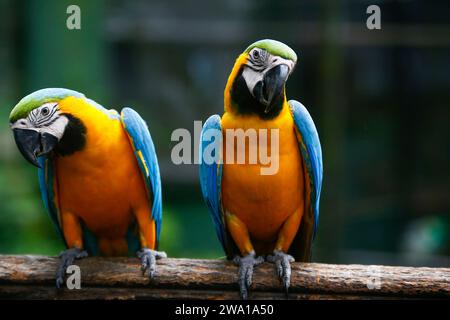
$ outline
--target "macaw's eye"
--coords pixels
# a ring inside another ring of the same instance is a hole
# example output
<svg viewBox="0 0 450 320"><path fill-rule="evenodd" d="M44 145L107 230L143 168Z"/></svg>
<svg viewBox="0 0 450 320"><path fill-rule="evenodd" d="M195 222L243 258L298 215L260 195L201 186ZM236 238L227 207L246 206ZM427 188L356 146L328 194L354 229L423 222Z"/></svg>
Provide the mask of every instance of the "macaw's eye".
<svg viewBox="0 0 450 320"><path fill-rule="evenodd" d="M42 116L47 116L49 113L49 109L46 107L42 109L41 112Z"/></svg>
<svg viewBox="0 0 450 320"><path fill-rule="evenodd" d="M258 60L260 56L259 50L254 50L252 54L253 58L253 59Z"/></svg>

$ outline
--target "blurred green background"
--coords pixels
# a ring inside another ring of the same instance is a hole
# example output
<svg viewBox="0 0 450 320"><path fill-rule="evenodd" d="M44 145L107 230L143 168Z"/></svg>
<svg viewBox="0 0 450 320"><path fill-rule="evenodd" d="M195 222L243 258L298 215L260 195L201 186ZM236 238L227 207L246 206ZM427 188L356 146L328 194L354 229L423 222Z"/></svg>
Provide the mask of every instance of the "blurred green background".
<svg viewBox="0 0 450 320"><path fill-rule="evenodd" d="M215 258L223 256L206 208L202 201L195 165L173 165L170 158L172 131L177 128L193 129L193 120L206 120L209 115L222 112L224 87L235 58L247 45L261 38L275 38L288 44L299 54L299 63L288 83L288 96L299 100L308 107L319 130L324 154L324 180L319 229L314 251L314 260L324 262L406 265L450 266L450 105L450 1L314 1L286 0L152 1L0 0L0 254L56 254L63 249L40 200L35 168L26 163L15 147L8 123L9 112L22 96L45 87L66 87L80 91L108 108L135 107L148 123L158 152L163 179L164 219L161 246L171 257L194 257ZM366 29L366 7L376 3L381 7L382 30ZM81 30L66 29L67 7L76 3L81 9Z"/></svg>

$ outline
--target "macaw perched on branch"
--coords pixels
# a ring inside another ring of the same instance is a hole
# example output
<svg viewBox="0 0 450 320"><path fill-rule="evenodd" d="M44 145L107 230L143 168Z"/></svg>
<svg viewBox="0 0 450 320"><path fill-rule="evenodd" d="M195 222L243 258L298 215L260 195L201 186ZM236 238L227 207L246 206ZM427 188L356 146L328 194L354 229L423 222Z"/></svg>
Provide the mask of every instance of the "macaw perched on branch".
<svg viewBox="0 0 450 320"><path fill-rule="evenodd" d="M260 169L265 166L260 162L240 164L227 163L223 158L210 164L203 161L200 166L200 181L203 195L213 220L218 237L229 259L234 258L234 262L239 266L238 282L242 298L248 298L248 290L252 282L253 268L264 261L263 256L274 265L287 293L290 283L291 270L290 263L295 259L299 261L310 261L311 247L318 223L320 194L322 183L322 153L318 134L311 116L302 104L294 100L286 101L285 84L297 61L297 54L285 44L272 40L261 40L249 46L237 59L228 80L224 93L224 113L221 119L218 115L211 116L203 127L200 145L200 157L211 143L216 143L216 150L225 150L229 143L225 131L238 129L245 130L278 129L279 134L278 171L271 175L262 175ZM221 138L212 140L206 133L210 129L221 130ZM249 144L245 144L245 152L250 153Z"/></svg>
<svg viewBox="0 0 450 320"><path fill-rule="evenodd" d="M37 91L25 97L15 106L10 115L10 123L17 146L26 160L38 167L39 186L44 204L50 217L64 241L67 249L60 254L60 265L57 271L56 284L59 288L63 282L67 267L76 259L89 255L126 256L137 253L142 263L142 271L153 277L156 270L156 259L166 257L166 253L157 251L162 219L161 181L155 149L147 126L139 114L129 108L124 108L120 115L114 110L107 110L78 92L60 88L50 88Z"/></svg>

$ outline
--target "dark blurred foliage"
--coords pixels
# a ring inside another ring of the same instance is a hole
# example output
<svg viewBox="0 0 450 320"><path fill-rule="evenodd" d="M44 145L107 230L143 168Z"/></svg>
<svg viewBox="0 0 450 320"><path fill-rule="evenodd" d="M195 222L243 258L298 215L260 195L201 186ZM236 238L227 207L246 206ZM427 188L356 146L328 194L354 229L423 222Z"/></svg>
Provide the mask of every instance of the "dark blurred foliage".
<svg viewBox="0 0 450 320"><path fill-rule="evenodd" d="M299 100L308 107L317 125L322 142L325 172L319 231L315 247L314 260L326 262L450 266L450 188L449 184L450 136L450 1L302 1L298 0L142 1L35 0L31 1L0 0L0 120L0 211L0 253L25 253L56 254L62 247L40 201L35 169L22 159L15 147L8 126L8 112L23 95L44 87L66 87L80 91L108 108L135 107L148 122L159 156L164 188L164 223L161 247L174 257L223 257L206 209L201 198L195 165L174 165L170 160L172 130L179 128L193 129L193 120L205 120L210 114L223 112L223 89L235 58L249 44L261 38L274 38L289 44L299 54L299 63L288 83L288 96ZM382 31L366 29L366 7L371 4L379 4L382 15ZM66 28L66 7L71 4L79 4L82 16L82 29L71 31Z"/></svg>

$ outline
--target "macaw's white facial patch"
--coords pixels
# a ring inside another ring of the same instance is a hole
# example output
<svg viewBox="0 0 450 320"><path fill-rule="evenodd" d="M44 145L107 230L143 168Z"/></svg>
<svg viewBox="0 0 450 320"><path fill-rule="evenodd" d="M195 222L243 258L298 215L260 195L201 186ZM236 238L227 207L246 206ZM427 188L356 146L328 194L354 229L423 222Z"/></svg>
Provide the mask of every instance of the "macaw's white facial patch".
<svg viewBox="0 0 450 320"><path fill-rule="evenodd" d="M264 72L257 71L248 67L244 67L243 73L242 74L247 85L249 91L253 96L253 90L258 82L262 81L264 76Z"/></svg>
<svg viewBox="0 0 450 320"><path fill-rule="evenodd" d="M266 50L258 48L254 48L249 52L249 56L246 64L243 70L242 74L246 82L248 89L253 96L253 90L258 82L263 80L266 73L273 68L279 65L283 64L288 66L290 74L294 68L295 62L291 60L285 59L279 56L276 56L269 53Z"/></svg>
<svg viewBox="0 0 450 320"><path fill-rule="evenodd" d="M69 121L67 117L61 114L57 103L53 102L49 102L51 103L46 103L39 107L31 111L26 118L20 119L15 122L11 125L11 129L22 129L33 130L38 132L42 134L47 133L52 135L60 140L64 133L66 127Z"/></svg>

